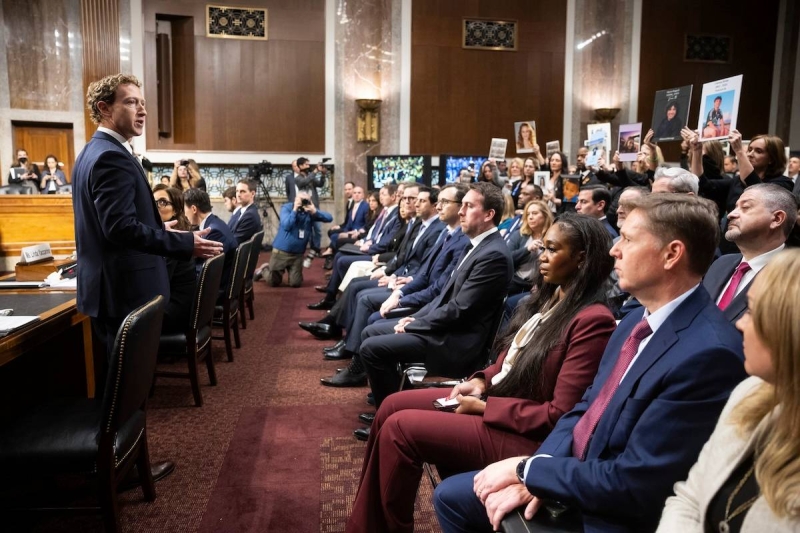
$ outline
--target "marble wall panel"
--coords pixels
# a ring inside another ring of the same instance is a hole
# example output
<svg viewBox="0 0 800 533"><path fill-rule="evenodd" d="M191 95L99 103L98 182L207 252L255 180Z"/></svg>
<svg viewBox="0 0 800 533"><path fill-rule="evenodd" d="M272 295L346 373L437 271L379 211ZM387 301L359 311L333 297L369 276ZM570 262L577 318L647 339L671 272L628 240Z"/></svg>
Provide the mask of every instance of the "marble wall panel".
<svg viewBox="0 0 800 533"><path fill-rule="evenodd" d="M401 0L336 0L336 38L335 159L338 170L334 188L341 191L344 181L353 181L361 185L368 185L366 173L366 156L371 155L397 153L399 149L400 68L400 24ZM356 136L357 98L381 99L379 143L357 143Z"/></svg>
<svg viewBox="0 0 800 533"><path fill-rule="evenodd" d="M24 2L12 0L3 0L3 29L8 81L10 107L21 109L66 111L70 109L71 91L75 89L71 84L74 54L75 35L69 19L70 3L59 0L31 0Z"/></svg>

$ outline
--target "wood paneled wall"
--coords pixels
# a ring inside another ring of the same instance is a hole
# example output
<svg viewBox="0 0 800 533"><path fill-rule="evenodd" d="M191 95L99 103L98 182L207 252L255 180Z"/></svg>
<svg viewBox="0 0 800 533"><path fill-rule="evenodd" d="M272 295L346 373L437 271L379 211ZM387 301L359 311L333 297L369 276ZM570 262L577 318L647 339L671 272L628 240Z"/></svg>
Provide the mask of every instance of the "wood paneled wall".
<svg viewBox="0 0 800 533"><path fill-rule="evenodd" d="M564 95L564 50L566 34L566 2L495 0L427 0L413 2L412 13L411 96L411 153L448 153L486 154L493 137L509 139L508 158L515 155L513 122L523 120L536 120L537 140L544 150L545 141L560 139L562 135ZM477 17L495 20L517 19L519 29L518 50L514 52L462 49L462 17Z"/></svg>
<svg viewBox="0 0 800 533"><path fill-rule="evenodd" d="M145 0L145 93L148 100L149 125L146 130L148 149L195 151L199 150L320 153L324 152L325 104L324 100L325 48L324 0L256 0L246 3L252 7L266 7L268 11L268 41L208 38L205 31L205 2L165 0ZM174 123L190 133L159 139L156 124L155 20L157 15L192 17L193 50L185 50L188 39L184 26L172 25L174 52L193 55L173 58ZM182 76L180 72L190 72L189 61L194 66L192 76ZM193 98L178 98L179 93L187 93Z"/></svg>
<svg viewBox="0 0 800 533"><path fill-rule="evenodd" d="M643 2L640 78L638 116L646 130L651 126L655 90L694 84L689 117L689 127L696 129L703 83L743 74L743 83L737 127L746 139L768 130L779 0L764 0L755 5L744 0L733 0L724 4L691 0L676 0L669 2ZM727 35L733 37L733 51L732 62L728 64L684 62L684 42L686 33L700 34ZM662 144L667 160L677 160L679 156L679 142Z"/></svg>
<svg viewBox="0 0 800 533"><path fill-rule="evenodd" d="M120 71L119 11L118 0L81 0L81 32L83 43L83 93L85 94L89 84L108 75L115 74ZM86 140L90 140L97 127L90 119L89 112L85 108Z"/></svg>

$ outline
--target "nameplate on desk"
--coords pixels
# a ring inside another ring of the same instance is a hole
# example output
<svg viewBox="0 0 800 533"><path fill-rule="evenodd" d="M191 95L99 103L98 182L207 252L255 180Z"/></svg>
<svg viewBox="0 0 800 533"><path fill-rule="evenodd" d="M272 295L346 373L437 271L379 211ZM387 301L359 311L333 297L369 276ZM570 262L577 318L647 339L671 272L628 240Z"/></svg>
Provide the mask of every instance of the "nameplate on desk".
<svg viewBox="0 0 800 533"><path fill-rule="evenodd" d="M31 264L53 259L51 248L48 243L39 244L22 248L20 262L24 264Z"/></svg>

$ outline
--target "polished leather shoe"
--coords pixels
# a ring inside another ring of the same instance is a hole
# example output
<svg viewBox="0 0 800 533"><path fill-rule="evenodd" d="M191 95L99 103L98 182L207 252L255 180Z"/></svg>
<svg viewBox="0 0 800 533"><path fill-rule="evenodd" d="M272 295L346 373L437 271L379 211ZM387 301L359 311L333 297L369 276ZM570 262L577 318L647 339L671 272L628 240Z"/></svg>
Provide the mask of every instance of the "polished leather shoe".
<svg viewBox="0 0 800 533"><path fill-rule="evenodd" d="M324 293L327 292L327 285L318 285L313 288L318 292Z"/></svg>
<svg viewBox="0 0 800 533"><path fill-rule="evenodd" d="M362 422L370 426L373 422L375 417L375 413L362 413L358 415L358 419Z"/></svg>
<svg viewBox="0 0 800 533"><path fill-rule="evenodd" d="M307 304L307 309L318 310L329 310L333 308L335 301L331 300L326 297L316 303L312 304Z"/></svg>
<svg viewBox="0 0 800 533"><path fill-rule="evenodd" d="M374 396L371 392L367 394L366 402L368 405L375 406L375 403Z"/></svg>
<svg viewBox="0 0 800 533"><path fill-rule="evenodd" d="M337 339L341 337L341 328L327 324L318 322L300 322L299 325L302 329L310 333L318 339L322 340Z"/></svg>
<svg viewBox="0 0 800 533"><path fill-rule="evenodd" d="M327 378L321 378L321 383L326 386L337 387L356 387L365 386L367 383L367 376L365 372L355 374L350 372L351 371L347 368L331 377Z"/></svg>
<svg viewBox="0 0 800 533"><path fill-rule="evenodd" d="M336 352L343 348L345 345L345 340L343 339L331 346L323 348L322 350L323 354L324 355L330 352Z"/></svg>
<svg viewBox="0 0 800 533"><path fill-rule="evenodd" d="M330 351L324 354L324 360L335 360L333 361L351 359L354 354L350 351L343 347L341 349L334 351Z"/></svg>
<svg viewBox="0 0 800 533"><path fill-rule="evenodd" d="M175 468L175 464L171 461L164 461L156 463L151 463L151 474L155 483L163 479L172 473ZM118 492L123 492L135 489L141 486L141 480L139 475L137 466L134 466L125 479L118 487Z"/></svg>
<svg viewBox="0 0 800 533"><path fill-rule="evenodd" d="M366 427L368 428L362 428L356 429L353 433L357 440L363 441L367 441L369 437L370 433L370 428Z"/></svg>
<svg viewBox="0 0 800 533"><path fill-rule="evenodd" d="M325 258L325 261L323 265L323 269L326 270L332 270L333 266L333 256L329 256Z"/></svg>

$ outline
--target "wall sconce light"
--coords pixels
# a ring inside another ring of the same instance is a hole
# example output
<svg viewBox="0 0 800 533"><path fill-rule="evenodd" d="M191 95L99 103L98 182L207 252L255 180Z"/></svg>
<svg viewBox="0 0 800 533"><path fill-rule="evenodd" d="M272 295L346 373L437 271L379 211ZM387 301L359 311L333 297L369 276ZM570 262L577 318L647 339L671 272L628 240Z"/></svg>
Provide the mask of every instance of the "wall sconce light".
<svg viewBox="0 0 800 533"><path fill-rule="evenodd" d="M379 115L378 110L382 101L378 99L357 99L356 102L359 108L357 119L357 141L367 143L379 141Z"/></svg>
<svg viewBox="0 0 800 533"><path fill-rule="evenodd" d="M621 110L618 108L600 108L594 110L595 116L598 121L602 123L611 122L617 115Z"/></svg>

